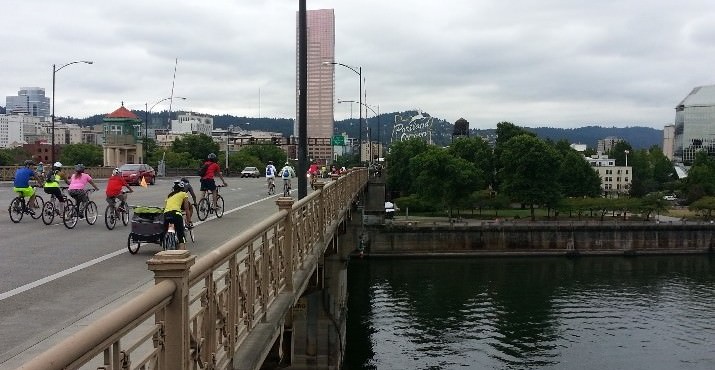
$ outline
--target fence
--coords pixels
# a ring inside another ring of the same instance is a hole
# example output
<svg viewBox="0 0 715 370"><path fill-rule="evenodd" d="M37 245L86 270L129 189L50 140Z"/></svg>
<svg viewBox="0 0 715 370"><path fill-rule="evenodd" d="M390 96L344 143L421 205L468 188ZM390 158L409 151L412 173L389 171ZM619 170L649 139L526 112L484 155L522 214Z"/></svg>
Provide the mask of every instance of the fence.
<svg viewBox="0 0 715 370"><path fill-rule="evenodd" d="M147 262L155 277L155 285L132 300L20 367L35 370L77 369L86 364L98 369L157 369L161 370L220 369L230 366L235 352L249 337L258 324L265 322L268 311L279 298L290 298L294 304L300 296L301 281L294 281L295 276L314 267L318 256L336 233L355 199L367 183L367 169L360 168L320 185L318 190L296 202L291 198L281 197L276 201L279 211L199 259L184 250L159 252Z"/></svg>
<svg viewBox="0 0 715 370"><path fill-rule="evenodd" d="M94 178L106 178L110 177L113 169L113 167L86 167L85 172L89 174ZM16 170L21 166L0 166L0 181L13 181ZM66 166L63 167L63 171L68 174L74 172L74 167ZM47 164L45 167L45 171L51 170L51 165ZM35 169L35 165L31 168Z"/></svg>

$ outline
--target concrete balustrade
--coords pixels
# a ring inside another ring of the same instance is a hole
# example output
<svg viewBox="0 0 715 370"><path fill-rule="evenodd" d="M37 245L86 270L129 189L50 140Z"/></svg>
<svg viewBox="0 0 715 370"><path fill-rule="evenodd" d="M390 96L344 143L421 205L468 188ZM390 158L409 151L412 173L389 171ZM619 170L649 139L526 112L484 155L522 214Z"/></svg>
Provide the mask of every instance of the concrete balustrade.
<svg viewBox="0 0 715 370"><path fill-rule="evenodd" d="M159 252L146 263L155 276L156 285L19 368L32 370L78 369L86 364L92 368L119 369L128 368L169 370L247 368L258 368L270 349L270 345L280 333L285 316L296 303L305 289L325 249L335 242L339 226L349 215L353 202L367 184L368 174L366 169L360 168L329 182L319 183L318 190L297 201L285 196L276 200L279 211L198 259L185 250Z"/></svg>

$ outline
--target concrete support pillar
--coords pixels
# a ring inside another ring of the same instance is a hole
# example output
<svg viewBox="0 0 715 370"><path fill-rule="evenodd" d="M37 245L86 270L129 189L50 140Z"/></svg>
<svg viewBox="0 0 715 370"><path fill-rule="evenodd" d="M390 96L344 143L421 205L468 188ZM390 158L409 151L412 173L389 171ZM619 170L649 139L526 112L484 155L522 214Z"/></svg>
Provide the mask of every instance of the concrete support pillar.
<svg viewBox="0 0 715 370"><path fill-rule="evenodd" d="M155 284L165 280L170 280L175 283L176 289L173 296L165 310L156 315L155 322L164 324L164 349L160 355L164 369L181 370L188 370L190 363L189 353L190 347L189 341L190 337L189 326L189 269L195 262L196 257L191 255L188 250L166 250L158 253L147 262L149 270L154 271Z"/></svg>
<svg viewBox="0 0 715 370"><path fill-rule="evenodd" d="M293 291L293 275L295 267L293 248L294 242L294 234L292 218L292 208L294 201L293 197L279 197L276 201L280 211L287 211L288 213L283 222L283 255L286 261L286 267L284 270L284 277L287 290L291 292Z"/></svg>

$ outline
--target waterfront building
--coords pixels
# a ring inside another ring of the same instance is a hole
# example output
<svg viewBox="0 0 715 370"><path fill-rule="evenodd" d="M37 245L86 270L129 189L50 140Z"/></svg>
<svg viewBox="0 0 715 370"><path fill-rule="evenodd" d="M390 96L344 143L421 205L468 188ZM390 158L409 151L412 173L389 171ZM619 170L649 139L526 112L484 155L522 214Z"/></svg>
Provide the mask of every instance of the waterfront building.
<svg viewBox="0 0 715 370"><path fill-rule="evenodd" d="M632 184L632 167L628 166L616 166L615 159L610 158L599 151L597 154L590 157L585 157L586 160L598 174L601 180L601 189L604 194L609 195L627 194Z"/></svg>
<svg viewBox="0 0 715 370"><path fill-rule="evenodd" d="M306 11L307 23L307 134L309 139L308 150L308 155L314 159L325 160L330 160L332 156L332 148L330 140L334 133L334 65L325 65L324 62L335 62L335 18L333 9L321 9ZM298 93L300 76L298 63L296 63L296 117L299 117ZM299 32L296 32L296 61L298 61L299 42L298 38ZM298 118L294 124L294 135L298 137ZM310 145L318 145L314 148ZM328 142L327 146L322 144Z"/></svg>
<svg viewBox="0 0 715 370"><path fill-rule="evenodd" d="M674 125L673 154L673 160L678 163L691 164L697 152L703 149L711 155L715 155L715 85L697 86L675 107L676 112Z"/></svg>
<svg viewBox="0 0 715 370"><path fill-rule="evenodd" d="M617 137L611 136L610 136L603 139L598 140L597 147L597 152L606 153L610 151L616 143L623 141L623 139Z"/></svg>
<svg viewBox="0 0 715 370"><path fill-rule="evenodd" d="M171 132L175 134L200 134L202 133L211 136L214 127L213 120L213 116L198 114L191 112L181 114L177 114L177 119L171 121Z"/></svg>
<svg viewBox="0 0 715 370"><path fill-rule="evenodd" d="M663 153L669 160L673 161L673 154L675 134L675 125L665 125L663 132Z"/></svg>
<svg viewBox="0 0 715 370"><path fill-rule="evenodd" d="M45 89L38 87L22 87L17 96L6 96L6 114L25 114L36 117L50 117L50 99L45 96Z"/></svg>

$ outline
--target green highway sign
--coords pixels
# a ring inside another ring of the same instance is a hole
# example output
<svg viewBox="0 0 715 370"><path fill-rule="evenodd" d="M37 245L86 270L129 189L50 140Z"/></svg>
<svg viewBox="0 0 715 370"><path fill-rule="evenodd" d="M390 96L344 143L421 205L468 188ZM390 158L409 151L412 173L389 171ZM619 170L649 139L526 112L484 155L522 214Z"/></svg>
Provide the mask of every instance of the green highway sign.
<svg viewBox="0 0 715 370"><path fill-rule="evenodd" d="M332 137L332 146L344 146L345 144L344 136L340 135L336 135Z"/></svg>

